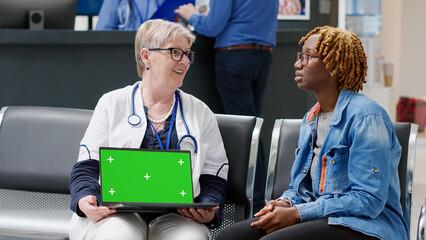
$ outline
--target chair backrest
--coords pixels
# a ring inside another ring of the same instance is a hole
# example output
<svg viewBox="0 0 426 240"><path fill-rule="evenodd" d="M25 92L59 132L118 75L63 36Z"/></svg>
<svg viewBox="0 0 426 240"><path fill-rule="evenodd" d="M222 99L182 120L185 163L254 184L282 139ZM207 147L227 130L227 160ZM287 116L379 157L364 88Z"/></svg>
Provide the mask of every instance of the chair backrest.
<svg viewBox="0 0 426 240"><path fill-rule="evenodd" d="M274 124L271 142L269 162L266 181L265 196L266 200L275 199L281 196L284 191L288 189L290 182L291 170L295 156L295 151L297 147L297 143L299 136L300 128L302 120L300 119L277 119Z"/></svg>
<svg viewBox="0 0 426 240"><path fill-rule="evenodd" d="M78 156L79 143L90 121L92 111L86 110L45 107L3 107L0 112L0 234L31 238L37 236L43 236L50 239L67 239L69 223L72 213L69 208L70 198L68 184L71 170Z"/></svg>
<svg viewBox="0 0 426 240"><path fill-rule="evenodd" d="M260 135L260 130L263 123L263 119L252 116L245 116L222 114L216 114L219 128L224 144L229 163L228 182L228 186L226 203L224 211L224 220L222 226L212 231L213 235L217 234L220 230L233 223L239 221L249 218L253 213L253 192L254 186L255 170L257 159L257 152Z"/></svg>
<svg viewBox="0 0 426 240"><path fill-rule="evenodd" d="M265 194L266 200L275 199L281 196L284 191L288 189L290 181L290 173L294 160L300 129L302 119L276 119L272 135L270 155ZM395 122L394 126L396 134L402 148L402 153L398 168L401 192L400 201L405 219L409 224L411 213L411 204L412 184L416 142L418 128L418 124Z"/></svg>
<svg viewBox="0 0 426 240"><path fill-rule="evenodd" d="M44 107L5 107L1 109L3 121L0 124L0 188L33 191L57 193L69 193L68 184L71 170L78 157L79 144L89 123L93 111L86 110Z"/></svg>
<svg viewBox="0 0 426 240"><path fill-rule="evenodd" d="M400 122L395 122L394 125L395 131L399 142L402 148L402 152L398 168L399 177L400 185L401 192L400 201L402 207L404 218L410 226L412 199L412 190L414 167L415 157L417 136L419 125L410 123Z"/></svg>

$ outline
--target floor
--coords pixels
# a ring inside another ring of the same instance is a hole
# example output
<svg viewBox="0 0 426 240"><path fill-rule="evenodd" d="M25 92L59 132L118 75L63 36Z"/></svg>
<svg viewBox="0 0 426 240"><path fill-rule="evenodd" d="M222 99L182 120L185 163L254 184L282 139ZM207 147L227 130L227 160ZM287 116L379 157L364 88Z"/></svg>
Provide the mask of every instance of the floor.
<svg viewBox="0 0 426 240"><path fill-rule="evenodd" d="M425 203L426 195L426 133L421 133L423 134L419 134L417 141L416 154L416 160L414 168L413 194L412 199L412 211L411 215L410 238L412 240L416 240L417 227L421 206Z"/></svg>

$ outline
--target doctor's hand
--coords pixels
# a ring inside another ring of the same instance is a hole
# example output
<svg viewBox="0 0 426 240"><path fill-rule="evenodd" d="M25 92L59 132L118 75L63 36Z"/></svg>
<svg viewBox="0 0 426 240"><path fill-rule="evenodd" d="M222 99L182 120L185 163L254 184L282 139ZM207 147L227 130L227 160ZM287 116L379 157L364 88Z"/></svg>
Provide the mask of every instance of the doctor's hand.
<svg viewBox="0 0 426 240"><path fill-rule="evenodd" d="M251 227L258 227L265 231L268 234L272 232L288 226L301 222L300 215L296 207L274 207L273 211L269 212L262 216L256 221L251 223Z"/></svg>
<svg viewBox="0 0 426 240"><path fill-rule="evenodd" d="M254 217L260 217L264 215L269 212L271 212L273 211L275 207L290 207L290 203L286 202L288 201L278 200L271 200L267 202L264 208L263 208L258 212L254 214Z"/></svg>
<svg viewBox="0 0 426 240"><path fill-rule="evenodd" d="M174 10L175 13L180 15L183 18L188 21L190 17L194 14L198 13L197 9L195 8L193 4L189 3L191 4L187 4L179 6L179 8Z"/></svg>
<svg viewBox="0 0 426 240"><path fill-rule="evenodd" d="M78 205L80 209L87 217L88 218L95 223L116 212L116 210L114 209L109 209L108 207L102 206L98 207L97 204L96 197L94 196L89 195L84 197L79 200Z"/></svg>
<svg viewBox="0 0 426 240"><path fill-rule="evenodd" d="M207 223L211 222L214 218L215 212L215 210L219 209L219 206L216 206L216 207L204 209L198 208L197 209L191 208L187 209L185 208L176 210L181 214L181 215L194 220L195 221L199 223Z"/></svg>

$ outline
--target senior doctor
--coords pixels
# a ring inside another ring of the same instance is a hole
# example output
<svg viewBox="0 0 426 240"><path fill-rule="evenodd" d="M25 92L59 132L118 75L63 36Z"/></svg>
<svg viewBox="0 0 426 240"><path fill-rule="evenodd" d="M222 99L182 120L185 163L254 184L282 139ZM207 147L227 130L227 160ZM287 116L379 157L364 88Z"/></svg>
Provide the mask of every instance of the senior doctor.
<svg viewBox="0 0 426 240"><path fill-rule="evenodd" d="M135 39L135 55L138 74L143 80L134 84L105 94L98 102L87 130L82 140L78 161L74 167L70 178L71 208L75 213L72 218L70 229L70 239L133 239L150 240L183 239L206 240L211 238L208 227L216 227L221 224L227 181L228 163L215 116L205 104L193 96L185 93L179 89L195 55L190 48L195 39L194 35L181 25L163 20L149 20L140 26ZM147 148L152 149L179 149L191 151L195 202L210 202L219 203L219 207L208 209L181 209L176 212L164 214L146 213L118 213L113 209L98 205L100 199L99 172L99 147Z"/></svg>

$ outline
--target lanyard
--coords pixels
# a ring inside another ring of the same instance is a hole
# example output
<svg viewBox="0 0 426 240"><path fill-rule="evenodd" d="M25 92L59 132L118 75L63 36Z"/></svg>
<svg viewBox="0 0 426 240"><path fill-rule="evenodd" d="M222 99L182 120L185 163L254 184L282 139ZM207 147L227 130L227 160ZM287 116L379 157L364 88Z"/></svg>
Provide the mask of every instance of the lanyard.
<svg viewBox="0 0 426 240"><path fill-rule="evenodd" d="M171 121L170 124L168 133L166 149L168 150L170 146L171 135L174 123L176 117L178 101L176 93L175 94L175 99L176 99L174 108ZM147 118L148 121L152 127L154 131L158 141L161 149L164 150L164 147L160 138L156 130L151 121Z"/></svg>

